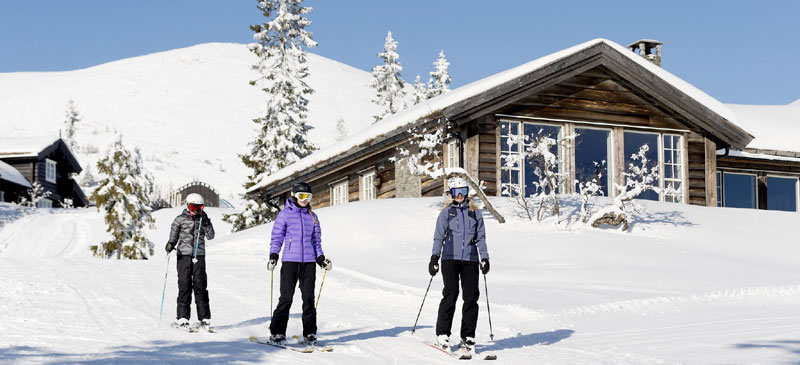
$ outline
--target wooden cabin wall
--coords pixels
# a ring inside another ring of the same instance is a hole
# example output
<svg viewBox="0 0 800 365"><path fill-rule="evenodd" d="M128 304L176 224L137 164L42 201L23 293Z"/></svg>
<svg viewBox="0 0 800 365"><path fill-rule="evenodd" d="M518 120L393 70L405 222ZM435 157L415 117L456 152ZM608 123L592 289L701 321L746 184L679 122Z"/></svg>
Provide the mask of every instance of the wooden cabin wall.
<svg viewBox="0 0 800 365"><path fill-rule="evenodd" d="M313 206L319 208L331 205L331 190L334 183L346 178L348 182L348 202L360 200L360 173L369 168L375 167L376 177L380 179L381 184L376 190L376 198L390 198L394 197L395 191L395 164L388 160L396 154L395 148L390 148L375 155L370 156L338 170L333 174L326 175L314 180L308 181L312 188L313 193L312 202Z"/></svg>
<svg viewBox="0 0 800 365"><path fill-rule="evenodd" d="M706 153L706 139L702 136L696 133L689 133L687 140L688 168L688 174L687 178L688 188L688 203L694 205L707 205L707 185L706 162L707 158ZM716 189L716 185L710 188Z"/></svg>

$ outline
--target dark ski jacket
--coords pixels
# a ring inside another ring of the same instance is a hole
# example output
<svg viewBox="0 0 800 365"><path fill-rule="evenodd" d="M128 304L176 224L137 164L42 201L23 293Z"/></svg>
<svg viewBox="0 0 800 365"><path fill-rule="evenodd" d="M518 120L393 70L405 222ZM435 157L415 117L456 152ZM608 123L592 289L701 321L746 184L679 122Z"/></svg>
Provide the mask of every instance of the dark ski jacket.
<svg viewBox="0 0 800 365"><path fill-rule="evenodd" d="M440 212L436 224L432 254L438 256L443 260L456 260L477 262L481 259L489 259L486 241L484 223L480 210L470 211L468 199L461 203L454 202Z"/></svg>
<svg viewBox="0 0 800 365"><path fill-rule="evenodd" d="M195 243L198 233L198 226L200 229L197 250L197 256L205 256L205 239L212 240L215 236L215 232L210 220L204 220L201 227L200 219L201 215L191 215L188 209L184 209L182 213L175 218L172 224L168 242L175 245L178 255L187 255L194 256Z"/></svg>

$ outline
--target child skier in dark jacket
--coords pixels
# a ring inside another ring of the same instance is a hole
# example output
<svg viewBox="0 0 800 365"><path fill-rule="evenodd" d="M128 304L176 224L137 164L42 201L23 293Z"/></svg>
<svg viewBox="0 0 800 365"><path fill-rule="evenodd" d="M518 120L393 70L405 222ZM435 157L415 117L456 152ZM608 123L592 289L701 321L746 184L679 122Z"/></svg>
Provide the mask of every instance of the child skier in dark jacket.
<svg viewBox="0 0 800 365"><path fill-rule="evenodd" d="M190 309L192 290L194 294L197 314L201 326L210 330L210 312L205 259L205 240L214 238L215 232L210 220L203 210L204 200L200 194L192 193L186 197L187 206L180 215L175 218L172 224L169 238L165 248L168 254L173 250L177 250L178 291L176 319L178 327L189 330Z"/></svg>

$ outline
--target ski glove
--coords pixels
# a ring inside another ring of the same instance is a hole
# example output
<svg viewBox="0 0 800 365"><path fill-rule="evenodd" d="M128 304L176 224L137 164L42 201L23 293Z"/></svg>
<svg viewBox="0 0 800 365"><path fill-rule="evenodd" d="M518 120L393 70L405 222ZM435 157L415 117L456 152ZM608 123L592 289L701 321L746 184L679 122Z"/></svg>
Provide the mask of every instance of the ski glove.
<svg viewBox="0 0 800 365"><path fill-rule="evenodd" d="M322 268L329 271L332 270L332 264L330 260L326 259L324 255L320 255L317 259L317 264Z"/></svg>
<svg viewBox="0 0 800 365"><path fill-rule="evenodd" d="M268 265L267 267L269 271L273 271L277 265L278 255L277 253L271 253L269 257Z"/></svg>
<svg viewBox="0 0 800 365"><path fill-rule="evenodd" d="M165 247L165 249L168 254L172 252L171 251L175 249L175 247L173 243L168 242Z"/></svg>
<svg viewBox="0 0 800 365"><path fill-rule="evenodd" d="M436 255L432 255L431 258L428 268L429 272L431 276L435 276L438 273L439 269L439 256Z"/></svg>
<svg viewBox="0 0 800 365"><path fill-rule="evenodd" d="M208 216L204 210L201 214L202 224L204 227L208 227L210 224L210 220Z"/></svg>
<svg viewBox="0 0 800 365"><path fill-rule="evenodd" d="M483 274L485 275L489 272L490 268L489 260L487 259L482 259L480 263L480 268Z"/></svg>

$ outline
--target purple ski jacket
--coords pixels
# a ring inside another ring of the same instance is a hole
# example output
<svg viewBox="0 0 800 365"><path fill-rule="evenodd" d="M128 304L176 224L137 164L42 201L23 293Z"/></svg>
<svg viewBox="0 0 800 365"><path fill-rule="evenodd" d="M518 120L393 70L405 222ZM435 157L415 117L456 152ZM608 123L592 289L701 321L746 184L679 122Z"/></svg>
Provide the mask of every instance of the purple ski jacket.
<svg viewBox="0 0 800 365"><path fill-rule="evenodd" d="M270 253L279 253L283 245L283 253L280 261L287 262L316 262L317 257L323 255L321 244L321 230L318 218L315 213L309 213L307 208L298 207L291 199L287 199L283 210L279 212L273 226L271 236Z"/></svg>

